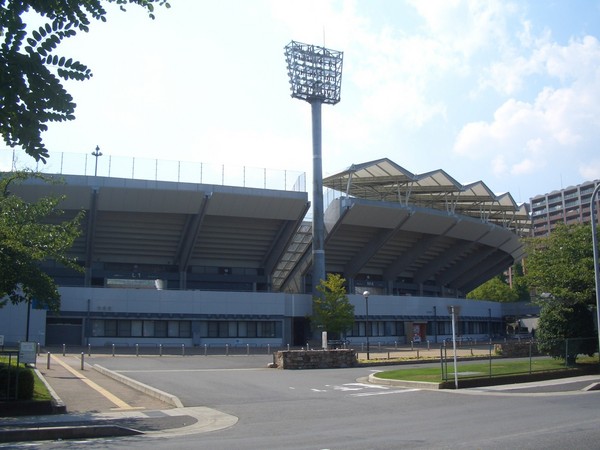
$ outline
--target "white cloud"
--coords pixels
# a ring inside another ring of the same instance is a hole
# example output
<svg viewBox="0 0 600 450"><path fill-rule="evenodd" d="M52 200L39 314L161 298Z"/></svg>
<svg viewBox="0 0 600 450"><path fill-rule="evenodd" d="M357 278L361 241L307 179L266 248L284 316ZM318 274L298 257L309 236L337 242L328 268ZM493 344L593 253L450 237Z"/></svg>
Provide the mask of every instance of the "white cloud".
<svg viewBox="0 0 600 450"><path fill-rule="evenodd" d="M454 152L459 155L472 158L493 158L490 169L496 174L528 175L553 166L570 165L578 161L587 161L593 153L593 145L600 137L600 105L594 100L600 98L600 45L595 38L587 36L578 40L571 40L565 47L554 43L538 41L541 46L532 53L529 59L521 55L511 60L495 64L490 71L494 79L504 79L503 83L494 84L500 91L516 93L525 82L526 75L537 74L543 77L545 85L538 86L538 91L532 101L525 101L514 98L508 99L497 108L491 121L479 121L465 124L457 135L454 145ZM495 158L498 153L503 158Z"/></svg>
<svg viewBox="0 0 600 450"><path fill-rule="evenodd" d="M590 181L600 179L600 159L596 158L586 162L586 163L579 166L579 172L583 179Z"/></svg>

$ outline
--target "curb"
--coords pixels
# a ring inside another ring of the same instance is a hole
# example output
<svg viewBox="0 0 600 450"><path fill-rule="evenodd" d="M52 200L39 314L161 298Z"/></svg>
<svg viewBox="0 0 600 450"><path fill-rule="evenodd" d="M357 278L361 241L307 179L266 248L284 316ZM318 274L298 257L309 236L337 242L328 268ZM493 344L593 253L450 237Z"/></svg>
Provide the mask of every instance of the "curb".
<svg viewBox="0 0 600 450"><path fill-rule="evenodd" d="M147 385L132 379L126 376L113 371L97 364L95 364L91 367L100 373L124 384L145 394L169 404L177 408L183 408L184 406L178 397Z"/></svg>
<svg viewBox="0 0 600 450"><path fill-rule="evenodd" d="M90 426L75 426L55 427L27 428L7 430L0 431L0 442L19 442L66 439L83 439L109 437L117 437L139 435L144 433L129 428L113 425L94 425Z"/></svg>
<svg viewBox="0 0 600 450"><path fill-rule="evenodd" d="M36 375L43 383L47 389L51 396L52 410L52 414L63 414L67 412L67 408L65 404L62 400L50 385L40 371L36 367L34 370Z"/></svg>
<svg viewBox="0 0 600 450"><path fill-rule="evenodd" d="M426 382L415 382L411 381L397 380L385 379L377 377L376 374L370 374L368 377L368 382L375 384L391 386L398 387L402 387L418 389L424 389L437 390L442 389L441 383Z"/></svg>

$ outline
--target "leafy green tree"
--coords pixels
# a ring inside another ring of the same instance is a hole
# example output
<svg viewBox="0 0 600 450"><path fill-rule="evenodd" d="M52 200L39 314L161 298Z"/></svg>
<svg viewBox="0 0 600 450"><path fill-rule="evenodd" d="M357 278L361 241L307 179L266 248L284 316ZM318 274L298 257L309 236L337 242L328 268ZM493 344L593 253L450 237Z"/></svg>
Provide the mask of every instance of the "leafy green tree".
<svg viewBox="0 0 600 450"><path fill-rule="evenodd" d="M467 299L486 300L500 302L513 302L518 300L518 294L516 290L512 289L504 280L502 274L489 280L467 294Z"/></svg>
<svg viewBox="0 0 600 450"><path fill-rule="evenodd" d="M58 218L63 212L57 208L63 197L44 197L35 202L28 202L10 192L11 185L22 182L28 178L33 177L48 181L46 177L22 172L16 172L3 175L0 179L0 274L0 308L9 301L15 304L20 302L36 300L39 306L58 311L60 304L60 296L55 281L40 269L39 262L46 260L53 260L76 270L82 270L76 261L67 257L66 253L80 234L80 222L84 213L78 215L73 219L60 222Z"/></svg>
<svg viewBox="0 0 600 450"><path fill-rule="evenodd" d="M528 239L527 244L527 268L526 277L529 284L537 293L537 302L541 307L539 327L536 333L540 350L557 357L565 357L564 339L583 338L580 349L571 346L568 352L573 359L577 353L592 353L596 347L595 339L584 339L594 337L593 312L595 305L595 291L594 270L591 225L559 226L546 237Z"/></svg>
<svg viewBox="0 0 600 450"><path fill-rule="evenodd" d="M527 269L526 276L528 283L539 295L543 294L570 304L580 303L591 306L595 305L595 293L594 270L591 226L578 224L569 226L562 225L553 230L548 236L528 239L526 243L527 253Z"/></svg>
<svg viewBox="0 0 600 450"><path fill-rule="evenodd" d="M40 136L48 128L47 123L73 120L76 104L62 85L61 80L88 80L92 75L91 70L84 64L56 53L56 49L63 40L75 36L78 31L88 32L91 19L105 22L107 13L102 5L108 3L118 3L123 11L126 4L134 4L145 8L152 19L155 4L169 6L166 0L0 0L0 134L10 147L20 146L39 162L50 156ZM33 10L45 23L34 30L28 30L24 19Z"/></svg>
<svg viewBox="0 0 600 450"><path fill-rule="evenodd" d="M589 307L580 303L570 305L555 299L547 299L541 310L536 336L538 343L538 349L542 352L558 358L565 358L574 364L577 354L587 354L592 356L597 347L597 339L595 339L595 330L593 317Z"/></svg>
<svg viewBox="0 0 600 450"><path fill-rule="evenodd" d="M334 339L340 337L341 333L351 329L354 322L354 307L349 301L346 290L344 285L345 281L339 274L328 274L326 280L321 280L317 288L320 294L313 297L313 315L311 321L313 326L320 327L330 335Z"/></svg>

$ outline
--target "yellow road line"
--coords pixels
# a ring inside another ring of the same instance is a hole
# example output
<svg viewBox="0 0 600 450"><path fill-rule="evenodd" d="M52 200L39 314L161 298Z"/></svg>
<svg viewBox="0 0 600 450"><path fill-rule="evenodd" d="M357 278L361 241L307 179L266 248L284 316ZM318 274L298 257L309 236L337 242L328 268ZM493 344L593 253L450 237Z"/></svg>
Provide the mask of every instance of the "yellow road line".
<svg viewBox="0 0 600 450"><path fill-rule="evenodd" d="M95 390L107 399L118 407L118 409L144 409L130 406L125 402L108 391L87 378L78 372L66 363L64 362L55 355L51 355L52 358L66 369L77 378L84 382L90 387Z"/></svg>

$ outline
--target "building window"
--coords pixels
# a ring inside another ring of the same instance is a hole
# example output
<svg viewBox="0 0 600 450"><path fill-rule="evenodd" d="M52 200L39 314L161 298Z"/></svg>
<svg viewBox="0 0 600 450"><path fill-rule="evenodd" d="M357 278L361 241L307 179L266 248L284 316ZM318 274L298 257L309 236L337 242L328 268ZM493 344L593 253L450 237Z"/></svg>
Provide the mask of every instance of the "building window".
<svg viewBox="0 0 600 450"><path fill-rule="evenodd" d="M197 329L200 330L200 337L215 338L268 338L281 337L282 333L281 323L277 321L201 321Z"/></svg>

